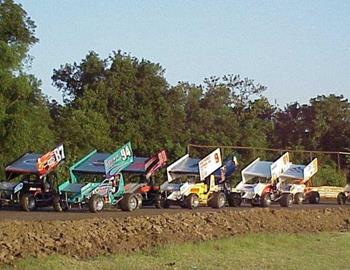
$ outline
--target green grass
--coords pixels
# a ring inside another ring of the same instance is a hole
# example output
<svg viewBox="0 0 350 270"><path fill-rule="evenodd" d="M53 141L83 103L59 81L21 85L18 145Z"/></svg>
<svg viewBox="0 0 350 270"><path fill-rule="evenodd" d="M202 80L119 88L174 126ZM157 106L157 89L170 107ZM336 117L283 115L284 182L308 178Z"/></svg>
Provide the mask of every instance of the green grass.
<svg viewBox="0 0 350 270"><path fill-rule="evenodd" d="M350 233L322 233L320 234L259 234L239 236L226 239L154 248L146 251L129 254L99 257L86 260L81 260L70 257L60 256L52 256L41 258L28 258L14 262L16 269L42 269L63 270L82 269L86 270L93 269L190 269L292 269L350 269Z"/></svg>

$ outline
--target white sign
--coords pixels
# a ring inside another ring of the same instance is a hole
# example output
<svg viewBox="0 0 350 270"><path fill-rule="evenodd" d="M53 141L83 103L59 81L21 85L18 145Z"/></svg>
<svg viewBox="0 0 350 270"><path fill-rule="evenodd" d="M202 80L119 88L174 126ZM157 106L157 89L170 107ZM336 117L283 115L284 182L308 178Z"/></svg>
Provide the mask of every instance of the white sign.
<svg viewBox="0 0 350 270"><path fill-rule="evenodd" d="M316 157L311 163L304 168L304 180L307 180L311 178L318 170L318 162Z"/></svg>
<svg viewBox="0 0 350 270"><path fill-rule="evenodd" d="M206 157L199 161L199 167L200 179L203 180L214 172L222 166L222 162L220 149L218 147L216 150L211 153Z"/></svg>
<svg viewBox="0 0 350 270"><path fill-rule="evenodd" d="M290 164L289 158L289 154L288 152L283 155L271 165L271 179L274 180L278 178L288 167Z"/></svg>

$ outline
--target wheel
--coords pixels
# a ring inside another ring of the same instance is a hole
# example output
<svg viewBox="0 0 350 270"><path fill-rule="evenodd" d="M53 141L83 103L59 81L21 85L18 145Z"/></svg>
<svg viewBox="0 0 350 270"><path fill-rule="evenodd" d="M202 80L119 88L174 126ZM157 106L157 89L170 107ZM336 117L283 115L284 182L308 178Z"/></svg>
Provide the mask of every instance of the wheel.
<svg viewBox="0 0 350 270"><path fill-rule="evenodd" d="M300 205L303 203L304 199L304 194L301 192L299 192L295 194L294 197L294 203Z"/></svg>
<svg viewBox="0 0 350 270"><path fill-rule="evenodd" d="M35 197L31 194L29 193L25 193L27 194L23 194L20 199L20 205L21 209L28 212L34 210L36 207Z"/></svg>
<svg viewBox="0 0 350 270"><path fill-rule="evenodd" d="M140 209L141 208L143 199L142 194L138 193L136 194L135 195L138 201L137 204L137 209Z"/></svg>
<svg viewBox="0 0 350 270"><path fill-rule="evenodd" d="M346 196L344 192L340 192L337 196L337 203L340 205L344 205L346 202L347 197Z"/></svg>
<svg viewBox="0 0 350 270"><path fill-rule="evenodd" d="M260 206L263 207L268 207L270 206L272 201L271 200L271 193L267 192L268 193L265 193L261 196L260 201Z"/></svg>
<svg viewBox="0 0 350 270"><path fill-rule="evenodd" d="M199 203L199 199L197 194L192 193L188 195L185 199L184 204L187 207L185 208L193 209L198 207Z"/></svg>
<svg viewBox="0 0 350 270"><path fill-rule="evenodd" d="M62 206L61 205L61 200L60 196L56 194L57 195L53 195L53 206L54 210L58 212L62 212L63 210Z"/></svg>
<svg viewBox="0 0 350 270"><path fill-rule="evenodd" d="M230 193L228 197L228 202L229 206L234 207L239 207L241 205L242 201L242 199L241 194L237 193Z"/></svg>
<svg viewBox="0 0 350 270"><path fill-rule="evenodd" d="M283 193L279 201L280 205L280 206L285 207L290 207L293 203L293 198L292 194L288 193Z"/></svg>
<svg viewBox="0 0 350 270"><path fill-rule="evenodd" d="M166 199L164 199L162 205L163 203L163 208L167 209L170 208L170 202Z"/></svg>
<svg viewBox="0 0 350 270"><path fill-rule="evenodd" d="M209 201L209 206L211 206L213 208L221 208L225 206L226 201L226 197L224 193L222 192L213 192L211 199Z"/></svg>
<svg viewBox="0 0 350 270"><path fill-rule="evenodd" d="M316 191L311 191L309 198L309 203L312 204L319 204L320 200L320 196L318 192Z"/></svg>
<svg viewBox="0 0 350 270"><path fill-rule="evenodd" d="M0 191L0 210L3 206L4 204L5 203L1 200L5 198L5 193Z"/></svg>
<svg viewBox="0 0 350 270"><path fill-rule="evenodd" d="M158 209L162 208L163 204L163 202L161 194L157 194L155 195L154 204L157 209Z"/></svg>
<svg viewBox="0 0 350 270"><path fill-rule="evenodd" d="M123 211L133 211L137 209L139 201L136 195L131 193L126 193L120 203L120 206Z"/></svg>
<svg viewBox="0 0 350 270"><path fill-rule="evenodd" d="M102 211L103 207L104 207L104 203L103 199L100 195L96 194L93 194L90 198L88 202L88 205L90 212L95 213L101 211Z"/></svg>

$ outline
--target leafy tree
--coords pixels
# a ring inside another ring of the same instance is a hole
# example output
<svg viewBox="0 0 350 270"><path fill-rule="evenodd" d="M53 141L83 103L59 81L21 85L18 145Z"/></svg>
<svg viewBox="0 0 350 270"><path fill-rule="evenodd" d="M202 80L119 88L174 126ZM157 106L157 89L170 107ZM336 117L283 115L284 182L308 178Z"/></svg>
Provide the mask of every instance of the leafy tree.
<svg viewBox="0 0 350 270"><path fill-rule="evenodd" d="M0 1L0 102L1 106L0 113L0 162L2 166L28 150L43 151L51 148L54 140L53 134L49 128L51 121L45 98L42 94L40 88L40 83L34 76L26 74L24 70L25 65L30 59L28 52L29 48L39 40L34 36L35 30L34 22L27 15L21 6L10 0Z"/></svg>

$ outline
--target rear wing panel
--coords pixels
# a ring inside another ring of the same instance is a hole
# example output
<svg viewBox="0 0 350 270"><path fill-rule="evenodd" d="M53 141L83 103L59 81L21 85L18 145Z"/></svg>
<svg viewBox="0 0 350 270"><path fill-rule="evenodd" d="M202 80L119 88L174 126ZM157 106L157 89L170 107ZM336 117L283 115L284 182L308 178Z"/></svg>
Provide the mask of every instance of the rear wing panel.
<svg viewBox="0 0 350 270"><path fill-rule="evenodd" d="M106 176L107 177L113 176L129 166L133 161L133 154L130 142L129 142L123 146L104 160L104 164Z"/></svg>
<svg viewBox="0 0 350 270"><path fill-rule="evenodd" d="M162 150L160 151L148 159L145 163L146 178L148 179L167 163L168 159L167 154L165 150Z"/></svg>
<svg viewBox="0 0 350 270"><path fill-rule="evenodd" d="M47 174L58 166L65 158L63 145L60 145L51 151L43 155L41 154L33 153L29 152L24 154L14 161L8 164L5 168L6 178L9 180L22 174L30 174L43 175Z"/></svg>
<svg viewBox="0 0 350 270"><path fill-rule="evenodd" d="M304 180L308 180L317 173L318 169L318 161L316 157L315 159L304 168Z"/></svg>
<svg viewBox="0 0 350 270"><path fill-rule="evenodd" d="M256 163L260 161L260 158L258 158L252 162L246 167L242 170L241 174L243 182L247 182L245 181L247 180L245 176L246 176L247 171L249 171L249 169L253 167Z"/></svg>
<svg viewBox="0 0 350 270"><path fill-rule="evenodd" d="M220 148L217 148L217 149L201 160L200 160L198 164L199 168L200 179L203 180L207 177L213 173L222 166L222 161Z"/></svg>
<svg viewBox="0 0 350 270"><path fill-rule="evenodd" d="M273 163L271 165L271 180L273 181L277 179L290 165L291 164L289 158L289 154L288 152L282 155L282 156Z"/></svg>
<svg viewBox="0 0 350 270"><path fill-rule="evenodd" d="M37 162L37 168L40 175L45 174L47 173L56 167L59 163L65 159L65 156L64 149L63 145L60 145L53 150L40 157Z"/></svg>
<svg viewBox="0 0 350 270"><path fill-rule="evenodd" d="M172 170L179 164L186 159L189 158L189 154L187 154L185 155L173 163L169 166L167 168L167 176L168 182L170 182L177 178L178 178L179 174L173 173Z"/></svg>

